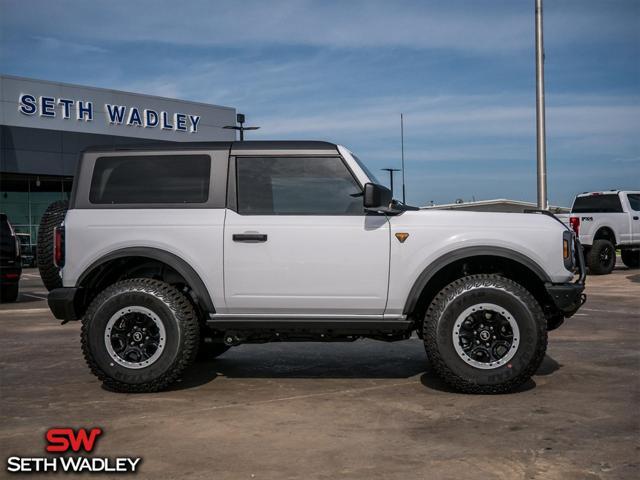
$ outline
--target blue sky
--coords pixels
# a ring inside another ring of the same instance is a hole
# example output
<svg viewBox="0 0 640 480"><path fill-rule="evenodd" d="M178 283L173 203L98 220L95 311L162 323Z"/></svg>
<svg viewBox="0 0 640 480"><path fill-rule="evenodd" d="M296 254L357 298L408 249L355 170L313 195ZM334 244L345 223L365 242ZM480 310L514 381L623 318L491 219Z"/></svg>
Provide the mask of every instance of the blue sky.
<svg viewBox="0 0 640 480"><path fill-rule="evenodd" d="M533 0L401 1L140 1L0 0L0 71L9 74L146 93L233 106L246 113L251 123L262 127L249 138L330 140L350 147L373 170L400 165L399 113L405 113L405 149L408 203L418 204L503 197L536 201ZM551 204L569 204L577 191L640 187L640 0L545 0L545 29L549 197Z"/></svg>

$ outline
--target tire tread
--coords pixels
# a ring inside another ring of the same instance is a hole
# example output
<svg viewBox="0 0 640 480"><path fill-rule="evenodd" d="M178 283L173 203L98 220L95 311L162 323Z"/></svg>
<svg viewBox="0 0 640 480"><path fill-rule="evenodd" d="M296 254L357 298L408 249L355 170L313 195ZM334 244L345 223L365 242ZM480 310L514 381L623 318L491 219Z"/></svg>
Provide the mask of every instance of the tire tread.
<svg viewBox="0 0 640 480"><path fill-rule="evenodd" d="M547 345L547 336L546 321L542 310L538 303L530 292L516 282L498 274L478 274L464 277L454 281L441 290L433 300L427 310L424 321L423 332L425 347L429 360L437 374L449 385L455 389L467 393L499 394L511 392L530 378L537 370L545 356ZM440 355L437 343L437 332L438 322L448 305L463 293L476 288L487 288L500 289L518 297L532 313L536 321L539 340L533 359L521 373L504 383L495 385L479 385L462 378L451 370Z"/></svg>
<svg viewBox="0 0 640 480"><path fill-rule="evenodd" d="M165 389L179 377L186 367L193 363L197 354L200 338L200 331L197 315L190 301L174 287L164 282L147 278L121 280L108 287L96 296L88 308L82 320L81 334L83 355L92 373L100 379L107 388L115 391L132 393L155 392ZM178 351L174 362L167 372L158 378L148 382L139 384L130 384L113 379L100 368L95 359L88 344L88 335L92 318L103 303L115 295L133 292L131 291L147 293L159 299L172 310L176 319L179 323L181 334L184 339Z"/></svg>
<svg viewBox="0 0 640 480"><path fill-rule="evenodd" d="M587 255L586 261L589 268L590 273L596 275L605 275L610 274L615 267L616 260L615 257L615 245L607 239L599 239L594 241ZM600 262L599 255L602 248L609 246L614 250L614 258L610 266L603 266Z"/></svg>

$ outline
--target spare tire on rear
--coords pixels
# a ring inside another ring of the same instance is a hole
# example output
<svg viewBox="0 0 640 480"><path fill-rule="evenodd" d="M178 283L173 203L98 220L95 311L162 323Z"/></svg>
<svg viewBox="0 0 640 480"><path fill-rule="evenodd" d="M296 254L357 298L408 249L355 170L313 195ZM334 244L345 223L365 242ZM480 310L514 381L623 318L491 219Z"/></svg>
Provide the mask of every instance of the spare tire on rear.
<svg viewBox="0 0 640 480"><path fill-rule="evenodd" d="M65 199L51 203L45 211L41 219L38 232L37 251L37 263L40 274L45 287L50 291L56 288L62 287L62 280L60 276L60 269L55 265L53 256L54 240L54 228L60 226L64 220L68 207L68 203Z"/></svg>

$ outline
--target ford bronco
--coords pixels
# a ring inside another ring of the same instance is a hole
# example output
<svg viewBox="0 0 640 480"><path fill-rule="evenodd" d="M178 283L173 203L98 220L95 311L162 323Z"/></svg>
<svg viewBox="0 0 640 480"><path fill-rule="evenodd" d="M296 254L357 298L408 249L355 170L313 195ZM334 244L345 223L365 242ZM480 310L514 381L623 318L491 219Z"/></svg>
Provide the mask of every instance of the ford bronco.
<svg viewBox="0 0 640 480"><path fill-rule="evenodd" d="M168 144L138 148L98 148L85 151L80 162L67 212L55 205L59 215L51 232L55 287L47 298L54 316L65 321L82 319L81 345L90 370L109 388L121 391L157 391L174 382L198 354L218 356L234 345L278 341L352 341L363 338L391 341L409 339L414 331L423 342L432 368L453 387L465 392L496 393L513 390L534 375L546 352L547 334L575 312L584 301L585 268L581 248L573 232L547 213L519 214L422 210L399 203L350 150L327 142L252 142Z"/></svg>

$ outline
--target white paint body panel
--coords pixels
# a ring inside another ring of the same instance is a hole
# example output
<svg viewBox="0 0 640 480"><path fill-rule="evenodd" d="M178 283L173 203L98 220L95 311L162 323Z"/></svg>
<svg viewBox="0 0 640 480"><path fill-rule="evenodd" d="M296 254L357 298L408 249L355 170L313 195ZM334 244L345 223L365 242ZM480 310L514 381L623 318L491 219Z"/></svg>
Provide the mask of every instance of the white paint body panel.
<svg viewBox="0 0 640 480"><path fill-rule="evenodd" d="M75 286L78 279L87 268L104 256L119 249L131 247L151 247L167 251L181 258L195 270L208 288L215 306L224 306L223 283L223 233L225 209L73 209L68 211L65 220L65 247L66 257L63 272L63 286Z"/></svg>
<svg viewBox="0 0 640 480"><path fill-rule="evenodd" d="M553 282L568 282L574 275L563 267L562 236L565 229L556 221L546 216L530 214L476 212L468 212L449 210L423 210L408 212L390 218L392 239L391 252L389 297L386 313L391 314L402 312L410 290L421 273L436 260L459 249L469 247L498 247L505 248L524 255L546 272ZM397 241L394 235L398 232L405 232L410 234L404 244Z"/></svg>
<svg viewBox="0 0 640 480"><path fill-rule="evenodd" d="M389 265L389 224L385 216L298 216L240 215L228 210L224 234L225 294L227 313L249 313L354 314L383 315L386 303ZM244 233L267 234L267 241L263 243L233 242L232 235Z"/></svg>

